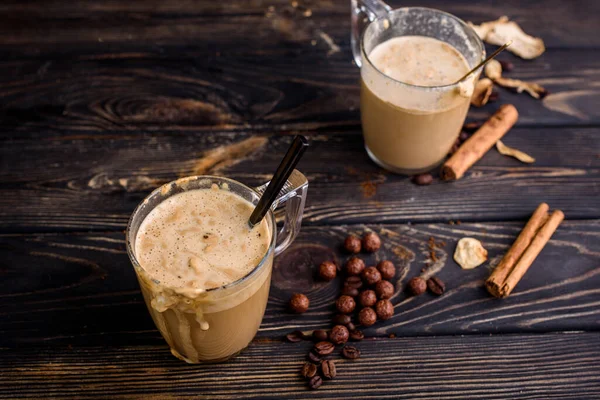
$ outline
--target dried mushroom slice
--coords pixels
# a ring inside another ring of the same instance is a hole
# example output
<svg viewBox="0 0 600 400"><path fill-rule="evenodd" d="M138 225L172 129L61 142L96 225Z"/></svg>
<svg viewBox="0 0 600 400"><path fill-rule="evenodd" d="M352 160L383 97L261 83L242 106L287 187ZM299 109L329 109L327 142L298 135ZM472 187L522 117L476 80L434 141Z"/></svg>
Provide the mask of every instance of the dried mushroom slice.
<svg viewBox="0 0 600 400"><path fill-rule="evenodd" d="M510 41L514 43L507 49L523 59L532 59L540 56L545 50L545 46L543 40L526 34L516 22L510 21L508 17L504 16L495 21L485 22L480 25L475 25L469 22L469 24L476 32L481 39L490 44L498 45L502 45Z"/></svg>
<svg viewBox="0 0 600 400"><path fill-rule="evenodd" d="M480 265L486 261L488 253L479 240L472 238L466 237L459 240L453 258L463 269L472 269Z"/></svg>
<svg viewBox="0 0 600 400"><path fill-rule="evenodd" d="M520 161L524 163L534 163L536 159L529 155L517 149L506 146L500 139L496 143L496 148L500 154L513 157Z"/></svg>

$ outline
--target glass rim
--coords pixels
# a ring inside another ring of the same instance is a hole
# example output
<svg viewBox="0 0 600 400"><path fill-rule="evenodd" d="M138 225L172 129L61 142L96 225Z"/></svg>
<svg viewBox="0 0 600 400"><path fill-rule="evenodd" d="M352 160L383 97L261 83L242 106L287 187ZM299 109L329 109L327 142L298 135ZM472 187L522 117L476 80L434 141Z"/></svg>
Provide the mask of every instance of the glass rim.
<svg viewBox="0 0 600 400"><path fill-rule="evenodd" d="M375 71L383 77L401 85L414 88L433 90L449 89L457 86L461 83L459 82L444 85L432 86L423 86L407 83L396 79L384 73L374 65L364 49L364 39L368 29L375 23L387 18L391 14L395 14L402 11L413 10L423 10L432 11L446 16L453 19L459 23L465 31L470 32L474 35L481 50L481 54L479 59L475 64L475 65L484 60L486 53L485 46L483 42L472 27L467 24L464 20L450 13L438 9L426 7L403 7L401 8L394 9L383 15L378 17L369 23L362 32L360 42L361 54Z"/></svg>
<svg viewBox="0 0 600 400"><path fill-rule="evenodd" d="M143 206L149 199L158 194L165 188L178 182L184 180L192 180L196 181L204 179L215 180L233 183L242 187L250 192L260 198L260 194L254 189L240 182L233 179L219 176L209 175L192 175L168 182L156 188L149 194L136 206L129 219L125 232L127 253L132 264L137 274L139 270L155 283L180 295L187 297L186 295L182 294L174 287L162 283L154 278L142 267L137 258L134 251L136 238L131 238L131 228L135 218L140 213ZM242 277L232 282L217 287L206 289L190 289L189 291L197 295L204 293L215 292L232 288L245 282L255 275L257 271L262 270L273 252L276 244L277 228L276 221L272 210L269 210L267 214L271 221L271 240L266 253L253 269ZM185 189L182 191L199 190L201 189Z"/></svg>

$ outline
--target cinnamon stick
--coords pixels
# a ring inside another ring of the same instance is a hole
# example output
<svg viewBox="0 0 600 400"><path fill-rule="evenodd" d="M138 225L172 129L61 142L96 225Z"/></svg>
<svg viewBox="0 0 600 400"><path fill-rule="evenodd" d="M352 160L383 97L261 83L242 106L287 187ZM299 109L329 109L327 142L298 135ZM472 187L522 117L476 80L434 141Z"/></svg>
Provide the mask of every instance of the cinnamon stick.
<svg viewBox="0 0 600 400"><path fill-rule="evenodd" d="M563 212L557 209L548 217L549 206L545 203L541 203L538 207L507 253L490 276L486 282L486 287L489 293L496 297L500 298L507 297L512 291L529 268L564 218Z"/></svg>
<svg viewBox="0 0 600 400"><path fill-rule="evenodd" d="M492 148L497 141L503 137L506 133L516 122L518 118L518 111L513 105L509 104L503 105L445 162L441 170L441 176L443 180L453 180L460 179L468 169L488 151Z"/></svg>

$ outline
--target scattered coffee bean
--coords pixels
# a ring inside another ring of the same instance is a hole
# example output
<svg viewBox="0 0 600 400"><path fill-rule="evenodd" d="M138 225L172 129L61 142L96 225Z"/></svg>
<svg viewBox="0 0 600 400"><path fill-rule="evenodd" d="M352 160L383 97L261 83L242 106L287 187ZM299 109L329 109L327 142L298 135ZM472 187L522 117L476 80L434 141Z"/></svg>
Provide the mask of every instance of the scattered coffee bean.
<svg viewBox="0 0 600 400"><path fill-rule="evenodd" d="M345 325L348 329L350 331L356 329L355 325L351 322Z"/></svg>
<svg viewBox="0 0 600 400"><path fill-rule="evenodd" d="M346 263L346 271L349 276L353 276L358 275L365 269L365 264L363 260L357 257L351 257Z"/></svg>
<svg viewBox="0 0 600 400"><path fill-rule="evenodd" d="M464 142L465 141L468 139L469 139L470 135L469 133L463 130L463 132L462 130L459 136L459 139Z"/></svg>
<svg viewBox="0 0 600 400"><path fill-rule="evenodd" d="M334 350L335 346L333 343L326 341L322 341L317 343L314 345L313 351L320 356L331 354Z"/></svg>
<svg viewBox="0 0 600 400"><path fill-rule="evenodd" d="M326 330L318 329L320 330L314 330L312 334L313 341L318 342L322 341L326 341L328 337L328 334Z"/></svg>
<svg viewBox="0 0 600 400"><path fill-rule="evenodd" d="M388 299L392 297L395 291L394 285L390 282L386 280L381 280L376 284L375 289L376 294L379 299Z"/></svg>
<svg viewBox="0 0 600 400"><path fill-rule="evenodd" d="M349 337L349 332L346 326L342 325L335 325L331 330L329 334L329 339L332 343L337 344L342 344L347 342Z"/></svg>
<svg viewBox="0 0 600 400"><path fill-rule="evenodd" d="M293 294L290 300L289 305L291 310L296 313L303 313L307 311L310 303L308 298L303 294L298 293L294 293L296 294Z"/></svg>
<svg viewBox="0 0 600 400"><path fill-rule="evenodd" d="M471 133L474 132L480 128L483 124L482 122L471 122L464 124L463 129L464 130L467 132Z"/></svg>
<svg viewBox="0 0 600 400"><path fill-rule="evenodd" d="M322 359L319 355L314 352L314 350L308 353L308 356L307 356L310 361L314 363L320 363L320 362Z"/></svg>
<svg viewBox="0 0 600 400"><path fill-rule="evenodd" d="M344 285L350 287L358 289L360 289L363 285L362 279L358 276L351 276L345 279Z"/></svg>
<svg viewBox="0 0 600 400"><path fill-rule="evenodd" d="M488 99L488 102L494 102L498 100L499 98L499 92L493 90Z"/></svg>
<svg viewBox="0 0 600 400"><path fill-rule="evenodd" d="M366 326L370 326L372 325L376 322L377 318L376 312L373 309L369 307L364 307L366 308L361 309L358 315L358 320L361 325Z"/></svg>
<svg viewBox="0 0 600 400"><path fill-rule="evenodd" d="M352 235L348 235L350 236L347 236L344 243L344 247L348 252L353 253L359 253L361 250L361 241L359 237Z"/></svg>
<svg viewBox="0 0 600 400"><path fill-rule="evenodd" d="M345 295L341 295L336 302L336 307L339 312L346 314L353 312L355 308L355 302L353 298L349 296Z"/></svg>
<svg viewBox="0 0 600 400"><path fill-rule="evenodd" d="M432 174L426 173L422 174L416 175L412 177L412 181L414 184L423 186L424 185L429 185L433 182L433 178Z"/></svg>
<svg viewBox="0 0 600 400"><path fill-rule="evenodd" d="M321 371L323 376L328 379L333 379L337 376L335 362L332 360L323 360L321 363Z"/></svg>
<svg viewBox="0 0 600 400"><path fill-rule="evenodd" d="M448 155L451 155L457 152L461 145L462 144L459 138L458 137L452 146L448 153Z"/></svg>
<svg viewBox="0 0 600 400"><path fill-rule="evenodd" d="M444 293L445 289L445 285L443 281L438 278L434 276L433 278L428 279L426 283L429 290L434 294L439 296L440 295Z"/></svg>
<svg viewBox="0 0 600 400"><path fill-rule="evenodd" d="M308 362L303 365L301 372L301 375L305 378L312 378L317 372L317 365L316 365L312 363Z"/></svg>
<svg viewBox="0 0 600 400"><path fill-rule="evenodd" d="M378 319L385 320L390 319L394 314L394 309L392 304L389 300L385 299L378 301L375 306L376 314Z"/></svg>
<svg viewBox="0 0 600 400"><path fill-rule="evenodd" d="M510 61L498 60L501 65L502 69L502 71L507 72L511 72L514 68L514 64L511 62Z"/></svg>
<svg viewBox="0 0 600 400"><path fill-rule="evenodd" d="M333 322L338 325L345 325L351 322L351 317L348 315L342 314L338 314L333 318Z"/></svg>
<svg viewBox="0 0 600 400"><path fill-rule="evenodd" d="M387 260L382 260L384 261L379 262L376 267L380 273L382 278L383 279L390 280L394 278L396 271L394 264L391 261Z"/></svg>
<svg viewBox="0 0 600 400"><path fill-rule="evenodd" d="M374 306L377 301L377 296L374 290L364 290L359 294L358 299L359 304L363 307L370 307Z"/></svg>
<svg viewBox="0 0 600 400"><path fill-rule="evenodd" d="M322 384L322 378L318 375L314 375L309 381L309 387L314 390L319 388Z"/></svg>
<svg viewBox="0 0 600 400"><path fill-rule="evenodd" d="M352 287L346 286L344 286L341 293L342 295L346 295L355 298L353 297L357 297L359 294L359 293L358 289Z"/></svg>
<svg viewBox="0 0 600 400"><path fill-rule="evenodd" d="M337 274L337 268L336 266L333 262L329 261L324 261L319 267L319 275L321 279L328 281L334 280Z"/></svg>
<svg viewBox="0 0 600 400"><path fill-rule="evenodd" d="M408 281L408 289L411 294L416 296L420 295L426 291L427 287L426 283L424 279L420 277L415 277Z"/></svg>
<svg viewBox="0 0 600 400"><path fill-rule="evenodd" d="M351 330L349 333L350 340L355 341L360 341L364 339L364 334L362 331L355 329L356 330Z"/></svg>
<svg viewBox="0 0 600 400"><path fill-rule="evenodd" d="M374 232L369 232L364 235L363 234L362 243L362 249L367 252L372 253L378 251L381 246L381 241L378 235Z"/></svg>
<svg viewBox="0 0 600 400"><path fill-rule="evenodd" d="M361 274L361 276L364 282L368 285L373 285L380 281L381 279L381 275L379 271L378 271L376 267L367 267Z"/></svg>
<svg viewBox="0 0 600 400"><path fill-rule="evenodd" d="M299 342L306 339L306 335L304 335L302 331L297 330L287 334L286 337L287 341L292 343Z"/></svg>
<svg viewBox="0 0 600 400"><path fill-rule="evenodd" d="M345 346L342 350L342 354L344 358L353 360L359 358L361 354L360 350L354 346Z"/></svg>

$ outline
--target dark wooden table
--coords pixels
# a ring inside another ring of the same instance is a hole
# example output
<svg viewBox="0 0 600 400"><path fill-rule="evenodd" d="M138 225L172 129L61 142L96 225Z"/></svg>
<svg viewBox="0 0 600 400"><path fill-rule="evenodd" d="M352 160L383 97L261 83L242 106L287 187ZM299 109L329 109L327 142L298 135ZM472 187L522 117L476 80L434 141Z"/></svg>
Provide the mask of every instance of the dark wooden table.
<svg viewBox="0 0 600 400"><path fill-rule="evenodd" d="M399 1L393 4L431 6L480 23L506 14L547 43L547 52L533 62L505 54L500 57L516 64L510 76L542 83L552 93L542 101L501 89L499 101L469 112L469 121L483 121L502 103L514 103L522 116L504 142L536 156L536 164L525 165L492 150L458 182L416 186L407 178L386 173L370 162L364 151L359 120L358 69L351 63L348 0L303 2L296 8L286 1L32 1L4 1L0 6L0 399L31 398L317 398L600 398L600 67L597 1ZM268 179L294 133L308 135L313 145L299 166L311 181L303 228L297 242L276 261L268 309L257 338L240 356L222 365L189 366L173 357L149 317L125 250L123 230L134 207L152 188L179 177L194 174L223 174L254 186ZM338 244L348 232L361 232L366 226L381 231L386 246L376 257L393 259L401 269L398 288L425 266L429 236L446 242L436 266L449 289L443 296L410 298L400 292L394 298L396 316L365 331L371 338L360 343L363 359L338 364L338 377L315 392L308 391L298 373L310 343L288 344L281 339L287 331L328 327L338 286L314 281L314 269L323 259L345 260ZM504 254L533 210L542 201L565 211L566 219L513 294L505 300L492 299L482 286L491 264L467 272L451 260L456 240L467 235L482 239L494 264ZM295 290L306 292L314 301L306 315L289 315L284 305Z"/></svg>

